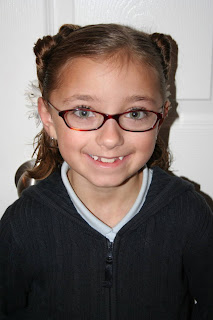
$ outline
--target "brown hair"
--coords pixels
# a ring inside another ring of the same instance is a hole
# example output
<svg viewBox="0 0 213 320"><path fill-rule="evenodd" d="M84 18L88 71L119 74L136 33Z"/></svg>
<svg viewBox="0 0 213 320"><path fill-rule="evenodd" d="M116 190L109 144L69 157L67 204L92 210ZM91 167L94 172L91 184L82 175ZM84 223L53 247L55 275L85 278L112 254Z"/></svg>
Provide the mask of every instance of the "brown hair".
<svg viewBox="0 0 213 320"><path fill-rule="evenodd" d="M34 52L36 56L37 72L40 90L44 99L48 100L52 91L57 88L60 84L62 68L67 63L74 58L78 57L105 58L112 57L120 53L124 53L131 57L141 60L153 68L157 72L161 89L162 98L165 99L167 82L169 77L171 54L169 38L163 34L155 33L150 35L141 31L125 26L114 24L100 24L81 27L74 25L63 25L55 36L46 36L42 39L39 39L35 45ZM57 146L57 142L51 140L43 128L42 131L35 137L35 149L34 154L38 153L35 167L28 172L31 178L38 179L42 179L46 177L58 168L62 164L63 159ZM155 149L151 158L148 163L148 166L158 165L162 168L167 170L169 166L169 153L158 138L156 144Z"/></svg>

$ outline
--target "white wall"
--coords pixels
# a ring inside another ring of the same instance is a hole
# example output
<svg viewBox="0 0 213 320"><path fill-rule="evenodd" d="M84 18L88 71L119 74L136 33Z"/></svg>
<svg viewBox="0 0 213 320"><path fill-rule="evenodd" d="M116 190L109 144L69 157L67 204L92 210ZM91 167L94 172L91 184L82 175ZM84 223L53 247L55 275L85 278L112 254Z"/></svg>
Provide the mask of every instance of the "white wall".
<svg viewBox="0 0 213 320"><path fill-rule="evenodd" d="M213 198L213 183L211 166L213 155L212 141L213 133L213 103L212 99L213 87L212 77L213 73L212 65L213 33L213 4L212 0L114 0L0 0L0 34L1 38L0 81L1 112L0 123L1 144L0 187L1 194L0 203L0 217L4 211L17 197L14 181L14 176L17 169L21 164L30 158L33 151L32 142L34 137L38 130L33 119L28 120L26 102L24 93L29 81L36 78L34 57L32 49L38 37L56 32L60 25L66 23L75 23L81 25L99 23L116 22L130 25L149 32L162 32L171 35L176 41L178 45L178 68L176 76L176 96L178 105L177 112L179 116L171 126L169 143L173 154L174 161L172 167L176 175L184 176L200 185L200 189Z"/></svg>

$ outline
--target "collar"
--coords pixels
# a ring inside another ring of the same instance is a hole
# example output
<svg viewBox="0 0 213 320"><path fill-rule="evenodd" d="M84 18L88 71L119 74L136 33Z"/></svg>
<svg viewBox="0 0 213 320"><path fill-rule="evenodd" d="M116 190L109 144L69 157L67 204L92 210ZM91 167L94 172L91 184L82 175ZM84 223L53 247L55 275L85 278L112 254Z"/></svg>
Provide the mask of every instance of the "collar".
<svg viewBox="0 0 213 320"><path fill-rule="evenodd" d="M117 225L112 228L105 224L96 217L88 210L77 196L69 182L67 175L67 173L70 168L68 164L64 162L61 168L61 174L62 180L71 200L77 211L86 222L93 228L104 236L110 241L113 242L115 238L118 231L129 221L139 212L143 205L152 180L152 176L153 172L152 169L148 169L146 165L143 171L143 179L140 191L136 200L132 207L126 215Z"/></svg>

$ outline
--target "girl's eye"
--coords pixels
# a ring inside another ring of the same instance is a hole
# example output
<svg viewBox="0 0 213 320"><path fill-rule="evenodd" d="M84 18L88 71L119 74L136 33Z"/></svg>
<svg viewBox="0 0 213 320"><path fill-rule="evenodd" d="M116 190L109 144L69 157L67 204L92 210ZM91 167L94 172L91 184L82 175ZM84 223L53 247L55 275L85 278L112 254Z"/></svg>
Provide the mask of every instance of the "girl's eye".
<svg viewBox="0 0 213 320"><path fill-rule="evenodd" d="M80 118L87 118L95 116L93 115L95 114L91 111L87 109L82 109L78 110L78 109L76 110L72 113L75 113L73 114Z"/></svg>
<svg viewBox="0 0 213 320"><path fill-rule="evenodd" d="M143 119L147 114L145 111L141 110L134 110L126 114L127 117L131 119L138 120Z"/></svg>

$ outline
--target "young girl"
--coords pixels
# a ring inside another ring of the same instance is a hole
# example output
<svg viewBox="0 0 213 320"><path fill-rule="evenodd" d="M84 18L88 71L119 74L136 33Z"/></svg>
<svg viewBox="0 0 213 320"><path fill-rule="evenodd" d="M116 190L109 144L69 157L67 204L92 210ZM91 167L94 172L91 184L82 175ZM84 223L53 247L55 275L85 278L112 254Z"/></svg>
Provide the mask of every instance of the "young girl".
<svg viewBox="0 0 213 320"><path fill-rule="evenodd" d="M178 320L213 319L213 219L210 209L189 183L168 174L163 169L168 169L168 154L163 150L158 138L159 129L168 112L169 104L166 91L170 66L170 41L164 34L147 34L128 27L112 24L81 27L70 25L62 26L58 34L39 39L34 48L36 58L38 79L42 97L38 98L38 110L44 127L38 138L36 167L29 173L31 177L41 181L36 185L27 189L18 201L8 208L2 219L1 236L1 319L37 319L140 320Z"/></svg>

